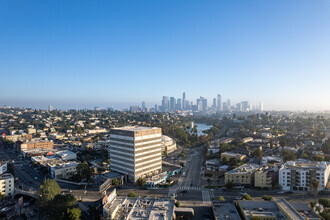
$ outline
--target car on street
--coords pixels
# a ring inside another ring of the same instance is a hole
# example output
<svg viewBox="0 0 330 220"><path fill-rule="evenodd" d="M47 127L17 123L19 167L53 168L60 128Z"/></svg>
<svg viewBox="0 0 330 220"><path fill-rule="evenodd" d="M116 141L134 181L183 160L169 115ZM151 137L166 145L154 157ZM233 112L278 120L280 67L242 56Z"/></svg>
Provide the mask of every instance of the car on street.
<svg viewBox="0 0 330 220"><path fill-rule="evenodd" d="M25 207L29 205L29 203L23 203L23 207Z"/></svg>
<svg viewBox="0 0 330 220"><path fill-rule="evenodd" d="M34 177L34 180L38 180L38 177Z"/></svg>
<svg viewBox="0 0 330 220"><path fill-rule="evenodd" d="M2 212L6 212L12 209L9 207L4 207L6 208L2 208L0 211Z"/></svg>
<svg viewBox="0 0 330 220"><path fill-rule="evenodd" d="M35 213L34 212L30 212L30 217L34 217L35 215Z"/></svg>

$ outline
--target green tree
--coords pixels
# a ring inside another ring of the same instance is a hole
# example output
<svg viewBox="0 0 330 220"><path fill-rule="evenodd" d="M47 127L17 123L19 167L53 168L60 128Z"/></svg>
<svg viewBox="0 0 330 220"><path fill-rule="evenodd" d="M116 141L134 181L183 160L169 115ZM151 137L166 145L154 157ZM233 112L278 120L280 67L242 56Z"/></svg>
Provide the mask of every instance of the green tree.
<svg viewBox="0 0 330 220"><path fill-rule="evenodd" d="M321 150L322 148L323 153L328 154L330 154L330 139L326 140L328 141L325 141L324 145L323 143Z"/></svg>
<svg viewBox="0 0 330 220"><path fill-rule="evenodd" d="M80 220L81 214L81 210L78 208L68 208L62 215L60 219L61 220Z"/></svg>
<svg viewBox="0 0 330 220"><path fill-rule="evenodd" d="M256 158L258 159L259 162L261 158L262 158L263 154L263 153L261 149L257 149L253 151L252 155Z"/></svg>
<svg viewBox="0 0 330 220"><path fill-rule="evenodd" d="M229 189L232 189L235 185L233 182L229 181L227 183L226 181L225 187Z"/></svg>
<svg viewBox="0 0 330 220"><path fill-rule="evenodd" d="M315 202L317 202L317 199L318 189L320 185L320 184L318 180L314 178L314 180L313 178L310 184L311 188L314 192L315 198Z"/></svg>
<svg viewBox="0 0 330 220"><path fill-rule="evenodd" d="M304 153L302 156L303 159L308 159L309 157L307 153Z"/></svg>
<svg viewBox="0 0 330 220"><path fill-rule="evenodd" d="M285 136L281 136L279 139L279 143L282 148L288 144L288 141L286 137Z"/></svg>
<svg viewBox="0 0 330 220"><path fill-rule="evenodd" d="M325 208L329 208L330 206L330 199L322 198L320 198L319 201L319 203L323 205Z"/></svg>
<svg viewBox="0 0 330 220"><path fill-rule="evenodd" d="M236 158L231 158L229 161L228 165L233 167L238 165L236 164L238 163Z"/></svg>
<svg viewBox="0 0 330 220"><path fill-rule="evenodd" d="M64 195L58 194L49 202L48 209L49 210L48 212L51 219L56 219L60 218L62 214L66 212L67 209L74 208L77 206L77 202L75 198L72 194L68 194Z"/></svg>
<svg viewBox="0 0 330 220"><path fill-rule="evenodd" d="M225 202L226 201L224 197L223 196L219 196L218 200L222 202Z"/></svg>
<svg viewBox="0 0 330 220"><path fill-rule="evenodd" d="M322 155L318 154L314 155L312 157L313 162L314 161L322 161L326 158Z"/></svg>
<svg viewBox="0 0 330 220"><path fill-rule="evenodd" d="M61 193L61 189L57 182L56 181L51 179L47 179L42 183L37 191L38 199L38 205L41 207L46 207L51 200L57 195Z"/></svg>
<svg viewBox="0 0 330 220"><path fill-rule="evenodd" d="M114 179L112 180L112 184L116 189L120 184L120 183L118 179Z"/></svg>
<svg viewBox="0 0 330 220"><path fill-rule="evenodd" d="M81 180L83 180L90 181L94 174L94 172L90 165L85 161L82 163L78 164L76 169L77 171L77 173Z"/></svg>
<svg viewBox="0 0 330 220"><path fill-rule="evenodd" d="M221 164L224 165L228 165L229 161L229 158L227 156L223 156L221 160Z"/></svg>
<svg viewBox="0 0 330 220"><path fill-rule="evenodd" d="M273 196L269 195L263 195L262 198L263 199L266 201L271 201L273 198Z"/></svg>
<svg viewBox="0 0 330 220"><path fill-rule="evenodd" d="M176 207L180 207L181 203L180 205L180 201L177 200L177 202L175 204Z"/></svg>
<svg viewBox="0 0 330 220"><path fill-rule="evenodd" d="M10 140L4 139L3 138L2 142L5 147L9 148L13 148L13 145L14 147L15 142Z"/></svg>
<svg viewBox="0 0 330 220"><path fill-rule="evenodd" d="M136 197L136 193L134 192L129 192L127 196L130 197Z"/></svg>
<svg viewBox="0 0 330 220"><path fill-rule="evenodd" d="M252 200L252 197L248 194L244 194L242 197L243 200Z"/></svg>
<svg viewBox="0 0 330 220"><path fill-rule="evenodd" d="M146 184L146 179L141 177L139 177L136 182L137 185L141 187L145 186Z"/></svg>
<svg viewBox="0 0 330 220"><path fill-rule="evenodd" d="M296 156L292 151L283 149L281 152L282 154L283 159L286 163L286 161L291 161L296 159Z"/></svg>

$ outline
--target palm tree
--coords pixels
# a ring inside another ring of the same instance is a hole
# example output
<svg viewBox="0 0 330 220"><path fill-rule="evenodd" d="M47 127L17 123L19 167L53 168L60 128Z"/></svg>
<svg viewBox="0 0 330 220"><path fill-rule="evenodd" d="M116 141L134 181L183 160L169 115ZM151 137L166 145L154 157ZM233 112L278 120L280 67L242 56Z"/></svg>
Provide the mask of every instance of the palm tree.
<svg viewBox="0 0 330 220"><path fill-rule="evenodd" d="M310 187L311 185L311 189L314 191L315 197L315 202L316 204L317 200L318 189L320 185L319 181L318 180L314 178L311 182Z"/></svg>

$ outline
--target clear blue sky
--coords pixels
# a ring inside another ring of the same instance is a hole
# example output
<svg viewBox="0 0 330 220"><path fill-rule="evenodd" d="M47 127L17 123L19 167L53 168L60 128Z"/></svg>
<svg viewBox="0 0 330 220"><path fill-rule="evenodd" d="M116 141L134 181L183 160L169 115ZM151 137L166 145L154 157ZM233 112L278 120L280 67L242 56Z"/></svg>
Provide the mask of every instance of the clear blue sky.
<svg viewBox="0 0 330 220"><path fill-rule="evenodd" d="M144 99L148 105L160 104L163 95L181 97L184 90L188 99L195 101L198 96L206 96L211 104L211 99L220 93L224 99L230 98L233 103L243 100L249 100L253 105L263 100L265 109L290 110L330 110L330 0L282 0L202 1L153 0L111 1L29 0L0 0L0 105L6 105L45 108L50 104L57 108L80 108L98 106L106 107L110 106L121 107L139 103Z"/></svg>

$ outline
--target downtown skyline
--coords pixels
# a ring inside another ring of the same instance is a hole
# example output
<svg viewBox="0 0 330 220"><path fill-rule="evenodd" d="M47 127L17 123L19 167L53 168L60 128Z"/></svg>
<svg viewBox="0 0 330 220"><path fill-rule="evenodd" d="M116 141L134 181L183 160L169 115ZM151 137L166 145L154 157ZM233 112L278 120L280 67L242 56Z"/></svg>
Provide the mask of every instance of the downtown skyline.
<svg viewBox="0 0 330 220"><path fill-rule="evenodd" d="M79 5L66 1L47 2L33 1L1 1L0 6L0 27L4 34L0 35L0 77L5 83L1 83L0 105L46 109L49 104L59 109L82 109L97 106L104 108L112 106L120 109L127 108L131 105L140 105L143 100L148 107L156 104L161 105L160 100L161 96L178 97L185 91L188 99L194 101L201 96L207 98L210 105L216 94L220 93L225 99L229 99L234 103L246 100L255 105L263 101L265 110L319 111L330 110L330 65L328 61L330 57L330 1L234 1L210 1L207 5L201 1L180 2L174 1L130 1L124 2L104 1L94 4L89 1L82 1Z"/></svg>

